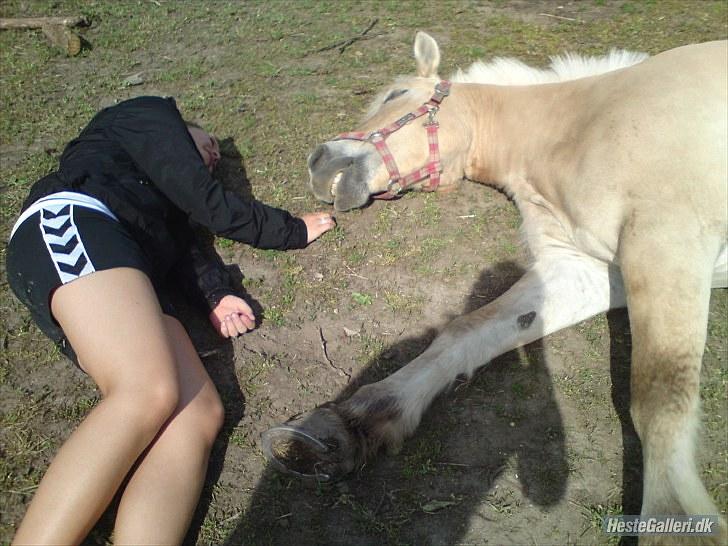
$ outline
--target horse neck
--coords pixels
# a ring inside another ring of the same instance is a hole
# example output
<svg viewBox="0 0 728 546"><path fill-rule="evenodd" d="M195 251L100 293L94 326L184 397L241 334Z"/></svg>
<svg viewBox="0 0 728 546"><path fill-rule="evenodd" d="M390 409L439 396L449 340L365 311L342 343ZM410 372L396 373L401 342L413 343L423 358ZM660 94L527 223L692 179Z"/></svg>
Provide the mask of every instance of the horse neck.
<svg viewBox="0 0 728 546"><path fill-rule="evenodd" d="M586 86L583 82L574 81L565 83L524 86L466 85L463 90L464 100L470 110L468 117L472 125L471 130L472 140L465 168L465 176L472 180L501 186L507 191L516 191L516 186L524 183L538 185L539 180L552 180L556 173L563 173L570 168L569 158L571 154L559 152L565 151L569 144L578 142L575 130L583 113L579 111L581 101L577 98Z"/></svg>

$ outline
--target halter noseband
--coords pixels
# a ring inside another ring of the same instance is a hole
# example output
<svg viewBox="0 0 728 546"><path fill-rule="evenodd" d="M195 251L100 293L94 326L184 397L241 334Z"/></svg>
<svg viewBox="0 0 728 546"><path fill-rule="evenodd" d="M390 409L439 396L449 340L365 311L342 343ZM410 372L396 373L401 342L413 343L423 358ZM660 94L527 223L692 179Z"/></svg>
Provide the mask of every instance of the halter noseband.
<svg viewBox="0 0 728 546"><path fill-rule="evenodd" d="M372 143L381 156L389 174L389 180L387 189L384 193L372 196L376 199L392 199L398 197L401 192L410 186L428 177L430 182L421 188L425 191L435 191L439 185L442 168L440 160L439 147L437 134L439 125L435 118L441 103L449 94L451 82L447 80L443 80L435 85L434 93L429 100L417 109L400 118L393 123L378 130L370 132L349 132L338 135L334 140L358 140ZM423 124L427 132L429 152L429 161L422 167L402 176L399 171L395 160L386 143L387 137L409 123L425 114L429 115L428 120Z"/></svg>

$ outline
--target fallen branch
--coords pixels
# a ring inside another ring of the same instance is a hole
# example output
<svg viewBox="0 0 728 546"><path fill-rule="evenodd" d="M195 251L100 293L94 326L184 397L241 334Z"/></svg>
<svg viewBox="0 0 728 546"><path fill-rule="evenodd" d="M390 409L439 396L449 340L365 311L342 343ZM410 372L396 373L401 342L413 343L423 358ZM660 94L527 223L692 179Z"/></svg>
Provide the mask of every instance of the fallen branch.
<svg viewBox="0 0 728 546"><path fill-rule="evenodd" d="M577 19L568 17L555 15L547 13L539 13L539 15L552 18L568 21L577 22L583 22Z"/></svg>
<svg viewBox="0 0 728 546"><path fill-rule="evenodd" d="M326 346L326 341L323 335L322 328L319 326L320 343L323 353L323 354L327 361L330 366L341 374L346 376L349 382L351 379L351 375L344 370L336 366L330 358L327 351Z"/></svg>
<svg viewBox="0 0 728 546"><path fill-rule="evenodd" d="M0 30L11 29L32 29L41 28L47 25L58 25L66 27L88 26L89 22L87 18L83 16L70 16L68 17L42 17L20 18L0 18Z"/></svg>
<svg viewBox="0 0 728 546"><path fill-rule="evenodd" d="M63 25L45 25L41 27L43 33L50 42L57 47L63 50L70 56L74 56L80 53L82 44L80 36L76 34Z"/></svg>
<svg viewBox="0 0 728 546"><path fill-rule="evenodd" d="M318 53L326 51L337 48L339 48L339 53L341 54L351 45L357 41L368 38L365 35L375 26L378 21L378 18L375 18L364 31L363 31L358 35L354 37L322 48L315 51L315 53Z"/></svg>
<svg viewBox="0 0 728 546"><path fill-rule="evenodd" d="M82 41L81 37L77 34L69 29L69 27L88 26L89 22L84 16L77 16L75 17L46 17L24 18L0 18L0 30L21 29L36 29L40 28L51 44L63 50L70 56L75 56L81 51Z"/></svg>

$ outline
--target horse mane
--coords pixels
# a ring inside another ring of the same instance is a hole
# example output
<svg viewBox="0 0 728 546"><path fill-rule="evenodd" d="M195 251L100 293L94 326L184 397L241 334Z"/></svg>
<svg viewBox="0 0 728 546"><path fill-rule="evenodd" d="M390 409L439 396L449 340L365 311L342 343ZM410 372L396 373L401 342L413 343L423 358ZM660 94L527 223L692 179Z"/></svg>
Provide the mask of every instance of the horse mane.
<svg viewBox="0 0 728 546"><path fill-rule="evenodd" d="M574 53L567 53L550 57L550 67L543 69L532 67L515 58L496 57L489 62L476 61L465 71L458 69L450 78L451 82L502 85L529 85L554 83L599 75L637 64L648 58L649 54L613 48L608 54L600 57L584 56ZM380 108L391 87L380 92L371 103L364 117L364 121L370 119ZM398 76L394 85L401 84L405 87L411 76ZM434 75L431 80L436 81Z"/></svg>
<svg viewBox="0 0 728 546"><path fill-rule="evenodd" d="M573 53L568 53L550 57L551 62L548 68L542 69L532 67L514 58L498 57L487 63L480 61L476 61L465 71L459 69L451 78L452 82L504 85L530 85L560 82L598 75L637 64L648 58L648 54L616 49L612 49L607 55L596 57L588 57Z"/></svg>

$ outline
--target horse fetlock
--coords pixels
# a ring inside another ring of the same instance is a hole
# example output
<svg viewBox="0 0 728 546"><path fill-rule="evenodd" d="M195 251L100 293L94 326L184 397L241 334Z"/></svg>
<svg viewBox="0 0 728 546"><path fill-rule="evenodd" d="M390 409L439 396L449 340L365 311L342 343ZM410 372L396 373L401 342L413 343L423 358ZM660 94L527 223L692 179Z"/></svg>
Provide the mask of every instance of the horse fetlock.
<svg viewBox="0 0 728 546"><path fill-rule="evenodd" d="M375 454L381 446L385 446L388 452L396 451L401 448L403 438L406 434L402 404L400 398L390 389L382 383L376 383L361 387L350 399L341 404L342 413L346 416L350 429L356 431L357 436L361 437L366 445L367 456Z"/></svg>

